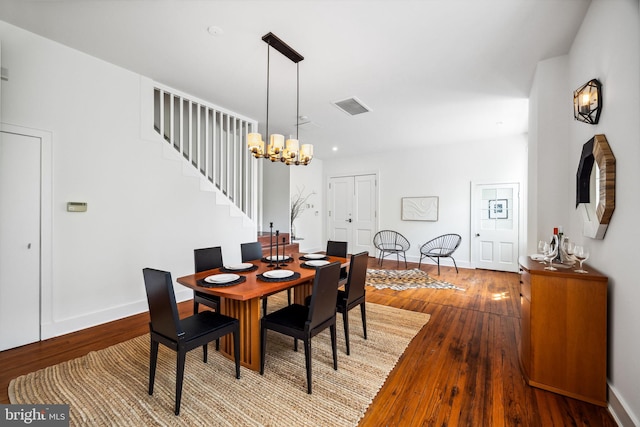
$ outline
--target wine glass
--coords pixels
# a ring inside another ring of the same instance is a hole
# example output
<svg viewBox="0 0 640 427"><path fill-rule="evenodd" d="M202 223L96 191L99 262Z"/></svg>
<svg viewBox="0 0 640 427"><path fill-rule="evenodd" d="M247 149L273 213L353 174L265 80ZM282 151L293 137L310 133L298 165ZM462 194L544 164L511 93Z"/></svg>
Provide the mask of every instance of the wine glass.
<svg viewBox="0 0 640 427"><path fill-rule="evenodd" d="M574 242L568 241L566 245L566 252L568 256L568 260L570 261L571 265L572 266L575 262L575 255L574 257L575 250L575 246L576 246Z"/></svg>
<svg viewBox="0 0 640 427"><path fill-rule="evenodd" d="M538 253L544 257L544 255L549 249L549 244L548 242L544 240L540 240L538 243ZM544 259L542 259L537 262L544 264L545 263Z"/></svg>
<svg viewBox="0 0 640 427"><path fill-rule="evenodd" d="M575 272L580 273L588 273L588 271L584 270L582 266L584 261L589 258L589 253L588 249L581 245L576 245L574 249L574 255L578 260L580 262L580 266L578 270L574 270Z"/></svg>
<svg viewBox="0 0 640 427"><path fill-rule="evenodd" d="M554 271L558 269L553 266L553 259L556 257L558 249L557 246L552 247L554 248L549 247L548 251L545 253L544 257L545 261L549 260L549 265L544 268L546 270L550 270Z"/></svg>

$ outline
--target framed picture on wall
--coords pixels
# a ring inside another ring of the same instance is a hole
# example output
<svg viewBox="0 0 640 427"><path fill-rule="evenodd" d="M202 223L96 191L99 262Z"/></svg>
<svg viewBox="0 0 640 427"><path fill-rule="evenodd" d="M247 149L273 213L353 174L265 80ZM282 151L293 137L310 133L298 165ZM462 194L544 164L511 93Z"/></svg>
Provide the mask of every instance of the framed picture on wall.
<svg viewBox="0 0 640 427"><path fill-rule="evenodd" d="M438 221L438 198L436 195L431 197L406 197L402 198L401 207L401 219L411 221Z"/></svg>
<svg viewBox="0 0 640 427"><path fill-rule="evenodd" d="M489 219L508 219L508 203L507 199L498 199L496 200L489 200Z"/></svg>

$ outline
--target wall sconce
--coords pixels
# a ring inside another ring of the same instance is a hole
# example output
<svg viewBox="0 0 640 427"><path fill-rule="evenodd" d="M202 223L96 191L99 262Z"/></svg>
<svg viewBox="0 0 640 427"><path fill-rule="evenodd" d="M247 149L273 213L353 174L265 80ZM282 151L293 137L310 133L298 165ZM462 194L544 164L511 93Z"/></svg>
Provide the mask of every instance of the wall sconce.
<svg viewBox="0 0 640 427"><path fill-rule="evenodd" d="M574 117L576 120L591 124L596 124L598 123L602 107L601 84L596 78L588 82L574 92Z"/></svg>

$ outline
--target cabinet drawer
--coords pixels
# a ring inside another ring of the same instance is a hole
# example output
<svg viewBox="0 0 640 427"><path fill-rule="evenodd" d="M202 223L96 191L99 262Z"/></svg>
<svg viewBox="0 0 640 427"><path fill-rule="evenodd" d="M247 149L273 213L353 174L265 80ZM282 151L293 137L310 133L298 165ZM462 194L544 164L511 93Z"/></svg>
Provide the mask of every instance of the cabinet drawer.
<svg viewBox="0 0 640 427"><path fill-rule="evenodd" d="M527 271L523 269L521 273L520 279L521 283L521 292L522 296L526 298L527 300L531 301L531 282L530 273Z"/></svg>

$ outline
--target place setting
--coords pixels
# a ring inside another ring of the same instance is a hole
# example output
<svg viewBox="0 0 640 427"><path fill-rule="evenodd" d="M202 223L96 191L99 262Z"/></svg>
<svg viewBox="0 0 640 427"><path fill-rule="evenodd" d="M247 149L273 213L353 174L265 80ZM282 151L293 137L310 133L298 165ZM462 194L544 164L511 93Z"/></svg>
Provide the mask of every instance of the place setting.
<svg viewBox="0 0 640 427"><path fill-rule="evenodd" d="M210 288L215 287L224 287L236 285L242 283L246 281L246 277L237 274L231 273L221 273L208 276L201 280L197 281L198 286Z"/></svg>
<svg viewBox="0 0 640 427"><path fill-rule="evenodd" d="M307 253L299 257L300 260L306 261L310 261L327 260L328 256L324 254L318 253ZM323 265L325 264L320 264Z"/></svg>
<svg viewBox="0 0 640 427"><path fill-rule="evenodd" d="M225 273L240 273L251 272L257 270L258 266L252 263L245 262L245 263L226 265L220 268L220 272Z"/></svg>
<svg viewBox="0 0 640 427"><path fill-rule="evenodd" d="M302 260L306 258L308 259L299 265L303 268L311 269L315 269L318 267L326 265L330 263L330 261L328 261L326 256L323 256L319 258L311 258L309 259L305 256L299 258ZM321 254L306 254L309 255L323 255Z"/></svg>
<svg viewBox="0 0 640 427"><path fill-rule="evenodd" d="M295 280L300 278L300 273L285 269L273 269L262 273L257 275L257 278L262 281L269 282L283 282Z"/></svg>
<svg viewBox="0 0 640 427"><path fill-rule="evenodd" d="M272 256L266 256L261 259L262 262L272 263L273 262L277 262L281 263L285 262L289 262L293 260L291 256L285 255L280 255L274 256L276 255Z"/></svg>

